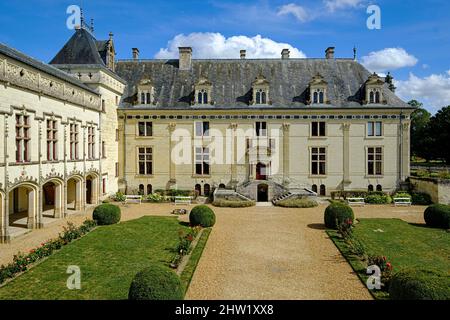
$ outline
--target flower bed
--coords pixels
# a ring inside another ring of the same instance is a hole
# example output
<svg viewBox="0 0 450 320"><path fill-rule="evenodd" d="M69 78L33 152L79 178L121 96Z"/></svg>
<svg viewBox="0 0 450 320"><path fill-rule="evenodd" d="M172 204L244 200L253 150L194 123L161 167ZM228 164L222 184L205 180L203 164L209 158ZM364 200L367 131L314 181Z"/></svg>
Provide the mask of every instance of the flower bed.
<svg viewBox="0 0 450 320"><path fill-rule="evenodd" d="M189 232L185 232L182 230L179 231L179 243L176 250L176 253L170 264L170 267L176 269L180 264L184 256L188 255L192 248L192 244L195 239L201 230L202 229L200 226L190 227Z"/></svg>
<svg viewBox="0 0 450 320"><path fill-rule="evenodd" d="M64 227L63 232L59 234L58 238L46 241L36 248L31 250L26 254L20 252L13 257L13 261L7 265L0 266L0 285L9 279L13 278L19 274L27 270L29 266L51 255L56 251L60 249L64 246L92 231L96 226L96 222L92 220L86 220L81 226L77 227L69 221L67 227Z"/></svg>

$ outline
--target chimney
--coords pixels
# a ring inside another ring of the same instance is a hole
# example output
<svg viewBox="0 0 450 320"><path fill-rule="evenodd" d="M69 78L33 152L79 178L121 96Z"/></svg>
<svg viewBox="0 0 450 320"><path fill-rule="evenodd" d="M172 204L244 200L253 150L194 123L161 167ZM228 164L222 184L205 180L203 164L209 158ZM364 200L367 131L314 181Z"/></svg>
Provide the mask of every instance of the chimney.
<svg viewBox="0 0 450 320"><path fill-rule="evenodd" d="M335 47L328 47L325 52L326 54L326 59L334 59Z"/></svg>
<svg viewBox="0 0 450 320"><path fill-rule="evenodd" d="M179 69L182 70L191 70L192 64L192 48L190 47L179 47Z"/></svg>
<svg viewBox="0 0 450 320"><path fill-rule="evenodd" d="M137 48L132 48L132 56L134 60L138 60L139 58L139 49Z"/></svg>
<svg viewBox="0 0 450 320"><path fill-rule="evenodd" d="M281 53L281 59L289 59L290 55L290 53L289 49L283 49Z"/></svg>
<svg viewBox="0 0 450 320"><path fill-rule="evenodd" d="M241 59L245 59L246 57L246 50L240 50L240 57Z"/></svg>

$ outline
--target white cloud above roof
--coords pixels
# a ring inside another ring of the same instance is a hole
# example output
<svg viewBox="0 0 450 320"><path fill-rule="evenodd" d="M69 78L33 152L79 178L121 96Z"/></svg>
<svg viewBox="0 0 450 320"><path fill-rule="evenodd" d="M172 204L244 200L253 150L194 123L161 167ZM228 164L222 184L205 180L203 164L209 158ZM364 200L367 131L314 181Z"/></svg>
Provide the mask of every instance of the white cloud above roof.
<svg viewBox="0 0 450 320"><path fill-rule="evenodd" d="M383 72L390 71L406 67L411 67L417 65L418 59L412 55L408 53L402 48L386 48L379 51L368 53L370 54L361 58L361 63L369 70L373 72Z"/></svg>
<svg viewBox="0 0 450 320"><path fill-rule="evenodd" d="M288 15L293 15L298 21L303 22L310 20L310 16L304 7L297 5L293 3L289 3L280 7L277 12L278 17L279 16Z"/></svg>
<svg viewBox="0 0 450 320"><path fill-rule="evenodd" d="M264 38L260 35L249 37L240 35L227 38L220 33L213 33L208 32L204 33L179 34L169 41L166 48L161 48L154 58L161 59L173 59L178 58L178 47L188 46L193 48L193 57L207 59L222 58L239 58L242 49L247 51L247 58L280 58L282 49L290 49L290 58L306 58L306 55L300 50L286 43L278 42L268 38Z"/></svg>
<svg viewBox="0 0 450 320"><path fill-rule="evenodd" d="M359 6L363 1L361 0L325 0L325 4L328 10L333 12L340 9L350 8L354 8Z"/></svg>

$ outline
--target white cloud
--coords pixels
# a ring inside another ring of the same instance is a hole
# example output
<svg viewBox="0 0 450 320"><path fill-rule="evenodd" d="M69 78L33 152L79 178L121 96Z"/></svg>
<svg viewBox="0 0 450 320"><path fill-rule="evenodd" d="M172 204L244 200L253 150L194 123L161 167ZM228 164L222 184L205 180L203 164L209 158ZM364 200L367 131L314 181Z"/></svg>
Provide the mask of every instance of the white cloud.
<svg viewBox="0 0 450 320"><path fill-rule="evenodd" d="M405 67L411 67L416 65L418 61L414 56L408 53L402 48L387 48L376 52L372 52L367 56L361 57L361 63L368 69L373 72L383 72L390 71Z"/></svg>
<svg viewBox="0 0 450 320"><path fill-rule="evenodd" d="M395 85L397 86L397 94L406 101L414 99L424 103L424 105L434 112L445 106L450 105L450 70L443 74L432 74L423 78L418 77L412 73L410 73L409 78L404 81L395 81Z"/></svg>
<svg viewBox="0 0 450 320"><path fill-rule="evenodd" d="M188 35L180 34L169 41L166 48L161 48L155 56L158 59L173 59L178 58L178 47L188 46L193 48L193 58L239 58L241 49L247 50L247 58L280 58L282 49L286 48L290 50L290 57L295 58L306 58L306 55L301 51L288 44L274 41L268 38L264 38L259 35L253 37L241 36L234 36L227 38L219 33L192 33Z"/></svg>
<svg viewBox="0 0 450 320"><path fill-rule="evenodd" d="M363 1L361 0L325 0L325 4L329 11L333 12L339 9L344 9L350 7L350 8L354 8L360 5Z"/></svg>
<svg viewBox="0 0 450 320"><path fill-rule="evenodd" d="M291 3L289 4L283 5L284 6L280 7L277 13L278 16L287 15L292 14L297 20L301 22L305 22L309 20L309 15L305 9L301 6Z"/></svg>

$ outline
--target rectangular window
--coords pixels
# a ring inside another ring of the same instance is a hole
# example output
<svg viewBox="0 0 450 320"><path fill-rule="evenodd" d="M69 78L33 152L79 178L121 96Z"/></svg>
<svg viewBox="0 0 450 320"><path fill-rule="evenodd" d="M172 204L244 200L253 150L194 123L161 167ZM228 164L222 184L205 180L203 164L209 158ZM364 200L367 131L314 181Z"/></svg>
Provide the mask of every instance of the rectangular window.
<svg viewBox="0 0 450 320"><path fill-rule="evenodd" d="M105 194L106 192L106 178L103 178L102 181L102 193Z"/></svg>
<svg viewBox="0 0 450 320"><path fill-rule="evenodd" d="M368 122L368 131L367 135L370 137L379 136L377 137L382 136L382 122L376 121L378 122Z"/></svg>
<svg viewBox="0 0 450 320"><path fill-rule="evenodd" d="M326 175L326 148L322 147L313 147L315 148L311 148L311 174L314 175Z"/></svg>
<svg viewBox="0 0 450 320"><path fill-rule="evenodd" d="M383 174L382 170L383 166L383 152L382 147L369 147L367 150L368 171L368 175L381 175Z"/></svg>
<svg viewBox="0 0 450 320"><path fill-rule="evenodd" d="M30 162L29 155L29 151L30 133L29 116L21 115L16 115L16 162Z"/></svg>
<svg viewBox="0 0 450 320"><path fill-rule="evenodd" d="M91 127L88 127L88 159L94 159L95 157L95 129L92 125Z"/></svg>
<svg viewBox="0 0 450 320"><path fill-rule="evenodd" d="M102 112L105 112L106 108L106 103L104 99L102 99Z"/></svg>
<svg viewBox="0 0 450 320"><path fill-rule="evenodd" d="M196 122L195 125L195 135L198 137L209 136L209 122Z"/></svg>
<svg viewBox="0 0 450 320"><path fill-rule="evenodd" d="M78 125L76 124L70 124L70 159L72 160L76 160L79 158L78 155L78 148L79 136Z"/></svg>
<svg viewBox="0 0 450 320"><path fill-rule="evenodd" d="M326 135L326 123L324 122L312 122L311 125L311 136L314 137L325 137Z"/></svg>
<svg viewBox="0 0 450 320"><path fill-rule="evenodd" d="M256 136L259 137L267 137L267 123L265 122L256 122Z"/></svg>
<svg viewBox="0 0 450 320"><path fill-rule="evenodd" d="M106 158L106 148L105 141L102 141L102 158Z"/></svg>
<svg viewBox="0 0 450 320"><path fill-rule="evenodd" d="M119 164L117 161L115 164L115 177L118 177L119 175Z"/></svg>
<svg viewBox="0 0 450 320"><path fill-rule="evenodd" d="M152 136L152 122L138 122L138 132L139 136Z"/></svg>
<svg viewBox="0 0 450 320"><path fill-rule="evenodd" d="M57 124L56 120L47 120L47 160L49 161L53 161L57 160L57 141L58 143L57 134Z"/></svg>
<svg viewBox="0 0 450 320"><path fill-rule="evenodd" d="M209 148L203 147L196 147L195 150L195 174L198 175L209 175L210 173Z"/></svg>
<svg viewBox="0 0 450 320"><path fill-rule="evenodd" d="M153 172L153 160L152 155L153 155L151 147L141 147L139 148L138 149L138 158L139 174L142 175L151 175Z"/></svg>

